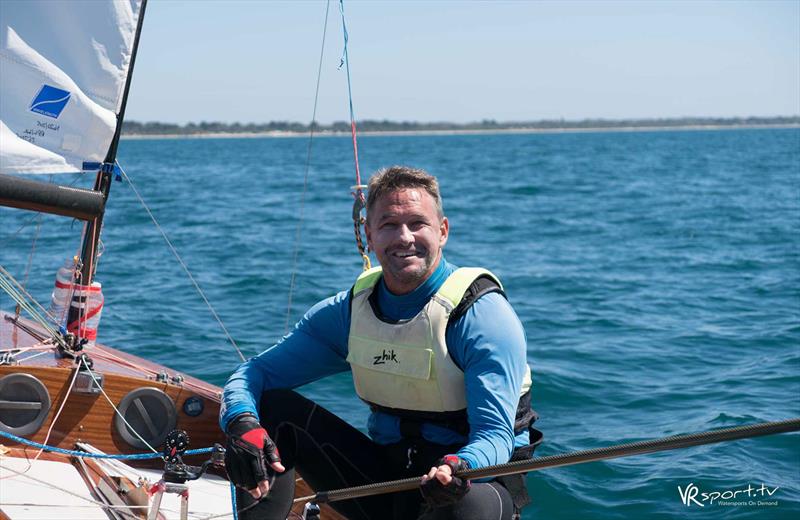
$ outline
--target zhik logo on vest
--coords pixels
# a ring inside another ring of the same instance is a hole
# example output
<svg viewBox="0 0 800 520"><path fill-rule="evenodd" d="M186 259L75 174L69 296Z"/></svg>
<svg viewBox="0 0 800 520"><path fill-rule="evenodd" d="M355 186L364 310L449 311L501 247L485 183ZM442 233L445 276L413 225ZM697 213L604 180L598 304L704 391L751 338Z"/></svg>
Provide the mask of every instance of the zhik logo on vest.
<svg viewBox="0 0 800 520"><path fill-rule="evenodd" d="M708 505L729 506L778 506L778 500L766 500L774 495L780 487L771 488L762 483L760 487L754 487L750 484L743 488L720 491L701 492L697 485L690 483L684 488L678 485L678 490L682 503L688 507L694 506L704 507Z"/></svg>
<svg viewBox="0 0 800 520"><path fill-rule="evenodd" d="M33 112L47 116L56 119L60 116L71 96L70 92L45 84L43 84L41 88L31 103L29 108Z"/></svg>
<svg viewBox="0 0 800 520"><path fill-rule="evenodd" d="M382 353L378 355L374 356L374 360L373 365L379 365L386 364L386 362L391 361L400 364L396 356L394 349L389 350L383 349Z"/></svg>

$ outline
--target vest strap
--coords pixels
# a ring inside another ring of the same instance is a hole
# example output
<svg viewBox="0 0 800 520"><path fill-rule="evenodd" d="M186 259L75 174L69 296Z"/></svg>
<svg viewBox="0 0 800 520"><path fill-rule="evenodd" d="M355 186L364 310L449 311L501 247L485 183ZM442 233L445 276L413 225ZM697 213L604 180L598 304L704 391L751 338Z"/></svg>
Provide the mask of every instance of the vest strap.
<svg viewBox="0 0 800 520"><path fill-rule="evenodd" d="M464 436L468 436L470 429L466 409L452 412L429 412L394 408L382 406L374 403L367 402L373 412L379 411L399 418L401 435L410 438L420 438L422 424L428 423L443 427ZM531 408L531 393L529 389L520 399L517 406L514 425L514 434L517 435L527 430L532 430L531 426L538 418L538 414ZM531 444L535 440L531 438Z"/></svg>
<svg viewBox="0 0 800 520"><path fill-rule="evenodd" d="M352 290L352 294L355 295L366 289L370 289L376 285L382 274L382 270L380 266L369 269L360 274L355 283Z"/></svg>
<svg viewBox="0 0 800 520"><path fill-rule="evenodd" d="M471 268L460 268L453 272L442 285L437 292L437 295L451 303L454 309L462 300L469 287L468 282L484 276L492 278L502 291L502 286L498 279L488 270L481 268L469 267Z"/></svg>
<svg viewBox="0 0 800 520"><path fill-rule="evenodd" d="M497 292L506 297L502 287L498 284L496 280L486 275L482 275L473 282L464 294L460 302L451 313L448 322L453 323L463 316L472 305L482 296L491 292Z"/></svg>

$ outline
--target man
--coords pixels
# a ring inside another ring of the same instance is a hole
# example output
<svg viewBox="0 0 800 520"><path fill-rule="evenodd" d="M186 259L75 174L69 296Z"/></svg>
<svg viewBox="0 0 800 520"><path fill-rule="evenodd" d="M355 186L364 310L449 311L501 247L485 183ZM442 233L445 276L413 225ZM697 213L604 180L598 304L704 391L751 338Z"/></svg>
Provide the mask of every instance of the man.
<svg viewBox="0 0 800 520"><path fill-rule="evenodd" d="M421 490L336 502L332 506L350 519L415 518L512 519L528 501L523 476L474 483L452 476L458 471L508 462L510 458L529 457L541 435L529 426L536 416L530 408L530 372L526 360L525 332L493 274L481 269L456 269L441 254L450 234L436 179L422 170L397 166L377 172L369 182L365 230L369 246L381 265L362 274L351 289L315 304L281 342L240 366L226 383L220 423L230 438L225 462L231 480L261 502L243 515L258 511L252 518L286 518L293 498L295 467L315 490L329 490L420 475ZM290 389L347 369L352 371L357 393L372 410L368 423L369 437Z"/></svg>

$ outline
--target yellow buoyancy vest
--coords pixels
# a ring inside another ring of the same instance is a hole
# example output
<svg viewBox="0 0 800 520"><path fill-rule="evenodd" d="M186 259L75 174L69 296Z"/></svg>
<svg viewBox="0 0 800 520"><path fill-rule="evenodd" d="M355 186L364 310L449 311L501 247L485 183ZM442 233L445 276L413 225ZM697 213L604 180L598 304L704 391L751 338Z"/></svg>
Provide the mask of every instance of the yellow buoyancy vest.
<svg viewBox="0 0 800 520"><path fill-rule="evenodd" d="M431 412L447 412L464 410L467 406L463 372L449 356L445 339L446 329L450 315L462 300L472 283L481 277L488 277L502 288L498 279L489 271L481 268L460 268L452 273L421 311L411 319L393 323L381 320L372 308L370 297L382 274L381 267L376 267L365 272L358 278L352 290L351 301L352 308L347 360L351 366L357 394L364 400L380 407ZM520 395L526 393L531 386L530 371L528 369Z"/></svg>

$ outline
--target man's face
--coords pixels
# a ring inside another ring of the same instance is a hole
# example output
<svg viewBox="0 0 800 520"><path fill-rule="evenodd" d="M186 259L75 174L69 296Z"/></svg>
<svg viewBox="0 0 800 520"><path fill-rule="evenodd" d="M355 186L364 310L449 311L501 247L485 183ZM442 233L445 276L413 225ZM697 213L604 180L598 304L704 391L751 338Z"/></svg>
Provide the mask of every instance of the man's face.
<svg viewBox="0 0 800 520"><path fill-rule="evenodd" d="M441 250L447 241L449 224L446 218L439 220L434 198L424 188L411 188L389 192L377 200L369 213L365 227L368 244L375 253L383 269L384 280L388 289L395 294L404 294L410 292L420 285L438 266L441 256Z"/></svg>

